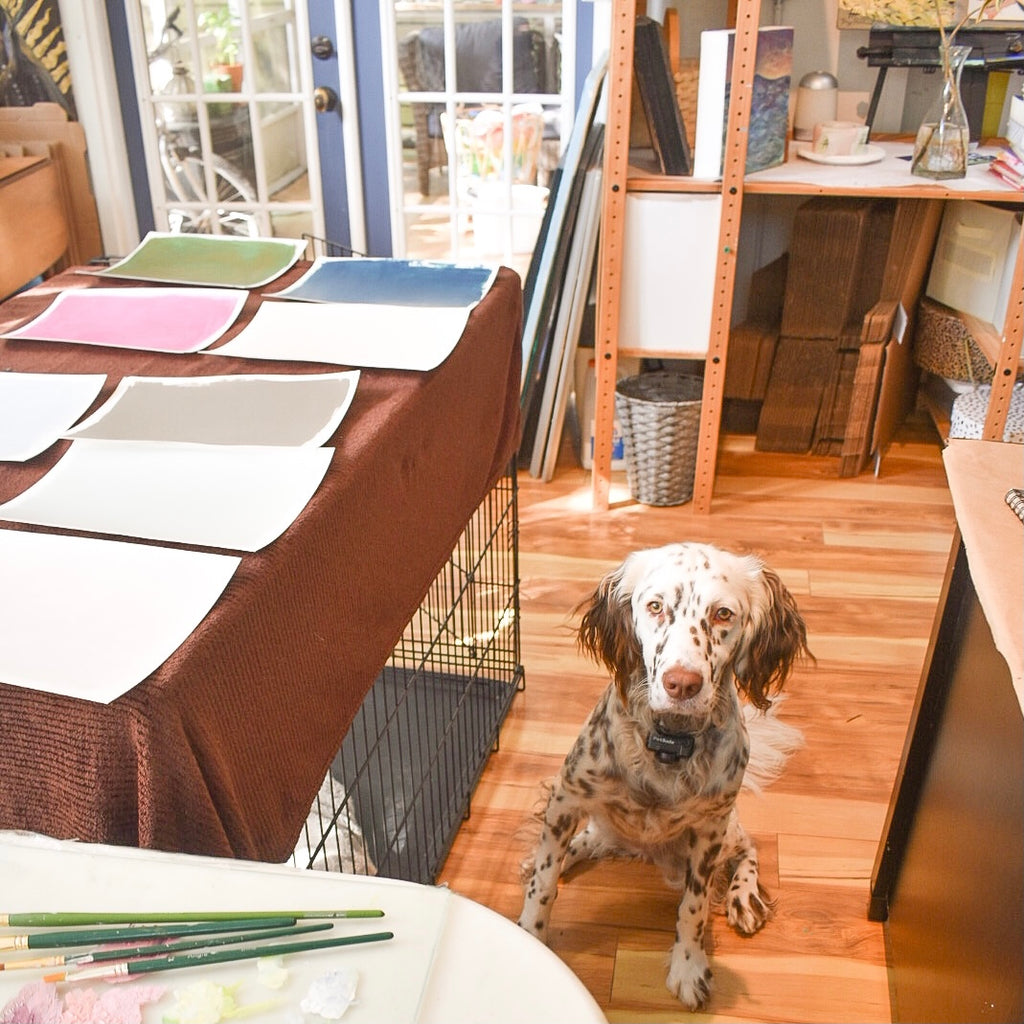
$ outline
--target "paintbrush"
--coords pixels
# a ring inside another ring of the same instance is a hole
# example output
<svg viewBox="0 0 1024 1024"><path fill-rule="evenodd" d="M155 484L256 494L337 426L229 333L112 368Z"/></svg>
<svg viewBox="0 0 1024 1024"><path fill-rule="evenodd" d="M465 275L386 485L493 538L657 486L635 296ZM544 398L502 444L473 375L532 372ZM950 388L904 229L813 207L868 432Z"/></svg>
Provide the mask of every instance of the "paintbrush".
<svg viewBox="0 0 1024 1024"><path fill-rule="evenodd" d="M157 938L203 934L211 934L252 929L293 926L297 919L292 916L272 918L237 918L206 922L141 925L123 927L88 929L64 929L27 934L0 936L0 950L15 950L77 946L136 940L146 938Z"/></svg>
<svg viewBox="0 0 1024 1024"><path fill-rule="evenodd" d="M293 943L266 944L243 949L185 953L175 955L86 967L70 971L56 972L43 977L44 982L75 982L89 980L113 980L139 974L164 971L197 966L207 966L239 960L291 954L306 951L389 940L395 937L391 931Z"/></svg>
<svg viewBox="0 0 1024 1024"><path fill-rule="evenodd" d="M0 970L8 970L65 966L78 966L97 962L127 959L131 957L155 955L200 948L240 943L278 937L291 936L332 929L333 923L326 922L298 927L273 928L216 936L205 935L201 937L167 941L157 944L138 945L91 951L87 953L59 955L18 960L0 965Z"/></svg>
<svg viewBox="0 0 1024 1024"><path fill-rule="evenodd" d="M111 924L139 924L236 920L240 919L253 920L264 918L327 919L357 919L383 917L384 911L376 909L255 911L246 909L237 911L75 912L31 912L0 914L0 927L44 927L51 928Z"/></svg>

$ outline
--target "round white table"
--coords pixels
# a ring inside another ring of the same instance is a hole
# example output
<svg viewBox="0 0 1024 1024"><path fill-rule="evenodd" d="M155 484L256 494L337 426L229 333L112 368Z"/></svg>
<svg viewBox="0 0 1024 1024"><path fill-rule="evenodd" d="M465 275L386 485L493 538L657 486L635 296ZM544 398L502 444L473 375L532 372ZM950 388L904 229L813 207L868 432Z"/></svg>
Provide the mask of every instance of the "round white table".
<svg viewBox="0 0 1024 1024"><path fill-rule="evenodd" d="M412 1024L489 1024L543 1022L598 1024L606 1019L590 993L556 955L504 917L449 890L390 879L303 870L285 866L62 841L35 834L0 831L0 914L47 911L56 912L233 911L320 911L355 908L384 910L382 919L335 921L335 933L393 931L393 940L288 955L282 962L289 973L284 987L276 992L261 988L254 960L141 975L142 983L166 985L164 998L144 1008L144 1021L160 1021L174 1002L175 993L200 978L225 985L237 985L240 1004L269 1004L266 1010L245 1018L247 1022L324 1019L302 1016L297 1007L315 979L342 966L358 971L357 999L342 1016L343 1024ZM0 970L0 1007L44 970ZM7 961L41 954L36 951L0 954ZM32 930L0 927L0 936Z"/></svg>

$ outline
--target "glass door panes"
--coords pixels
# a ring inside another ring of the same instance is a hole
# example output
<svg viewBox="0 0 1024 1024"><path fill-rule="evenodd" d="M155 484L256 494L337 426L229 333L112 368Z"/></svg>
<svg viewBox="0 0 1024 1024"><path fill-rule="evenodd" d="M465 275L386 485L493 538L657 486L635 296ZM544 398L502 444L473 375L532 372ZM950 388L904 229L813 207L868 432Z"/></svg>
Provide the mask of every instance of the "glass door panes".
<svg viewBox="0 0 1024 1024"><path fill-rule="evenodd" d="M475 2L468 0L394 0L383 35L394 42L396 71L391 149L402 157L392 161L392 195L400 198L393 216L397 251L414 256L501 259L509 263L528 263L548 196L548 184L571 126L571 88L563 92L567 63L565 40L574 38L573 3Z"/></svg>
<svg viewBox="0 0 1024 1024"><path fill-rule="evenodd" d="M322 235L322 215L310 197L319 194L319 170L315 161L316 128L308 61L308 35L303 4L287 0L182 0L128 0L127 7L155 221L159 230L254 235Z"/></svg>

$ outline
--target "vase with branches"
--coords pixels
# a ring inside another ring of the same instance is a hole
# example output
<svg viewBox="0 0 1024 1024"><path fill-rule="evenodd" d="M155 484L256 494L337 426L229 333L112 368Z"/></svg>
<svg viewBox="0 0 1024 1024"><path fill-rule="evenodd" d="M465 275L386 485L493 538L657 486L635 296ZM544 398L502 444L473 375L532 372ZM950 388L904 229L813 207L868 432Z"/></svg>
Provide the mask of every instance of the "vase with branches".
<svg viewBox="0 0 1024 1024"><path fill-rule="evenodd" d="M1021 0L985 0L962 16L951 29L945 28L941 0L934 0L940 39L939 54L940 87L917 132L911 164L911 172L918 176L939 180L965 177L967 172L970 138L968 119L961 97L960 82L963 69L971 53L971 47L957 43L957 34L966 24L976 24L987 17L992 17L1004 8L1012 6L1021 7Z"/></svg>

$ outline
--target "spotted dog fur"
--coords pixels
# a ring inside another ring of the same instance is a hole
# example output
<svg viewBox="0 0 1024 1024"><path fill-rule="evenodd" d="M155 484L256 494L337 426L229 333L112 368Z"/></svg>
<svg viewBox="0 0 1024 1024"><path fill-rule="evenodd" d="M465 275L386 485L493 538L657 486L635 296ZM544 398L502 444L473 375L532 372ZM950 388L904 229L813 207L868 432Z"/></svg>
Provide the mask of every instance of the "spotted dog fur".
<svg viewBox="0 0 1024 1024"><path fill-rule="evenodd" d="M709 545L683 543L635 552L602 580L585 608L578 635L580 646L610 671L612 679L568 754L544 810L541 836L532 858L524 866L525 899L519 925L545 940L560 874L585 859L618 854L647 857L681 893L666 986L692 1011L705 1005L711 992L711 973L703 944L710 903L722 899L729 923L744 935L758 931L771 916L772 902L759 882L757 849L739 821L733 804L746 775L753 786L781 768L789 751L800 745L800 733L766 713L798 658L809 655L804 621L779 577L755 557L732 554ZM660 760L647 746L651 733L681 736L693 751L675 761ZM752 777L751 736L756 758L762 732L769 747L761 780Z"/></svg>

